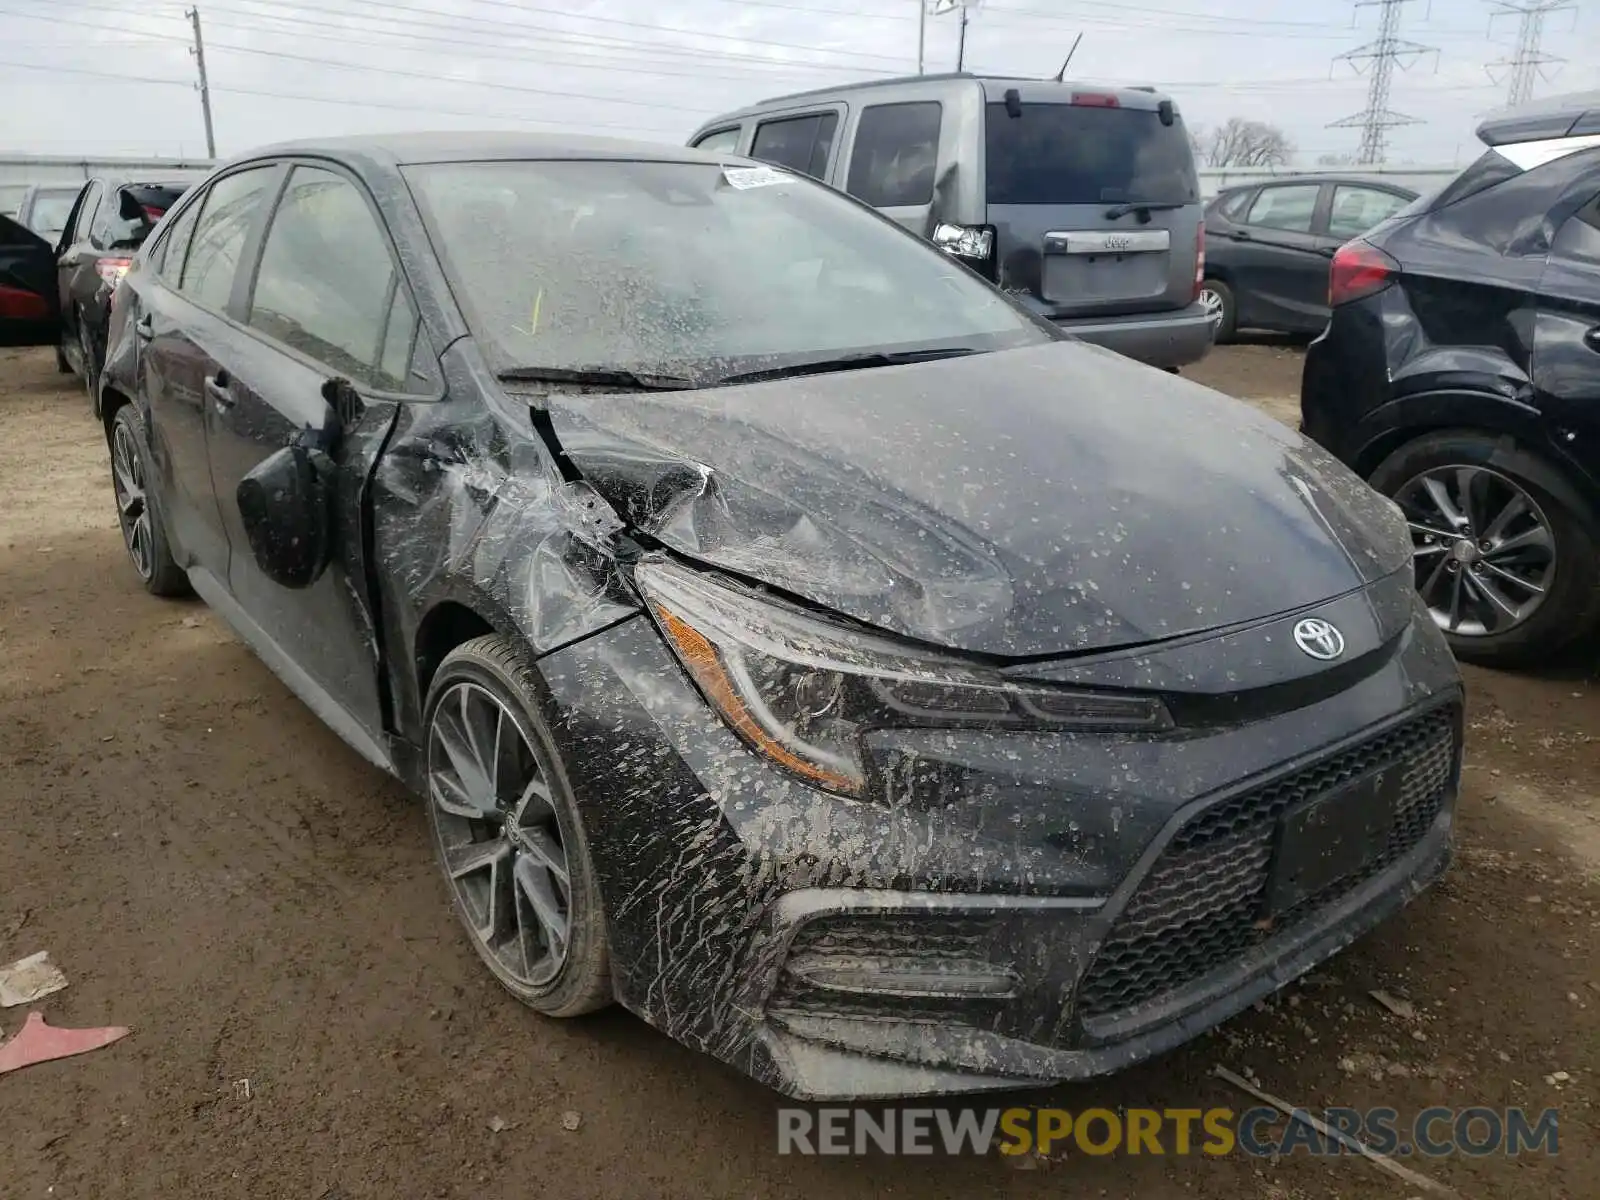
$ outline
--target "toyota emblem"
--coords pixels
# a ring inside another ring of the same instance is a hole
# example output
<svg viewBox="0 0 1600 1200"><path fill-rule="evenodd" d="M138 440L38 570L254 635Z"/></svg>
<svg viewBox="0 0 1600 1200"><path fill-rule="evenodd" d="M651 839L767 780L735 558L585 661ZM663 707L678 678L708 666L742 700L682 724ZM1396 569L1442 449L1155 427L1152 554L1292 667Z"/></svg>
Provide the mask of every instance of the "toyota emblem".
<svg viewBox="0 0 1600 1200"><path fill-rule="evenodd" d="M1297 623L1293 631L1294 641L1301 650L1310 657L1323 661L1331 661L1342 655L1346 645L1344 637L1337 627L1325 620L1318 618L1306 618Z"/></svg>

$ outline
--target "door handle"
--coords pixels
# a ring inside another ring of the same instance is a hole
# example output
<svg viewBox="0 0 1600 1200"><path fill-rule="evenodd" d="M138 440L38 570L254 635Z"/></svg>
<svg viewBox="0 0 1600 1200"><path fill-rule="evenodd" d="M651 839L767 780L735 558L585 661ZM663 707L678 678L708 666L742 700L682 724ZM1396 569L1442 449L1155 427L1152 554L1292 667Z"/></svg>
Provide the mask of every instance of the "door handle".
<svg viewBox="0 0 1600 1200"><path fill-rule="evenodd" d="M1584 336L1584 343L1590 350L1600 353L1600 326L1596 326L1588 330Z"/></svg>
<svg viewBox="0 0 1600 1200"><path fill-rule="evenodd" d="M1337 247L1327 246L1318 247L1318 253L1325 257L1333 258L1337 251Z"/></svg>
<svg viewBox="0 0 1600 1200"><path fill-rule="evenodd" d="M219 370L216 375L205 377L205 390L207 394L220 411L234 407L235 401L229 390L229 376L225 370Z"/></svg>
<svg viewBox="0 0 1600 1200"><path fill-rule="evenodd" d="M154 335L152 319L148 314L135 321L134 328L135 335L139 340L148 342L153 339Z"/></svg>
<svg viewBox="0 0 1600 1200"><path fill-rule="evenodd" d="M1248 241L1252 240L1252 235L1246 230L1240 229L1233 232L1232 236L1234 240L1243 241Z"/></svg>

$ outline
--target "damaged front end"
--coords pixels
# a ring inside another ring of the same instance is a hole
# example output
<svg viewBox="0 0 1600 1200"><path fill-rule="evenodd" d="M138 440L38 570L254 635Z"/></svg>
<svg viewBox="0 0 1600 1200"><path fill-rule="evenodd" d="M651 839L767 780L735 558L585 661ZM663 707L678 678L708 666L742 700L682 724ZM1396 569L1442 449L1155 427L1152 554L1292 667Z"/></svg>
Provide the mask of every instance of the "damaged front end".
<svg viewBox="0 0 1600 1200"><path fill-rule="evenodd" d="M1120 480L1122 515L1095 538L997 530L994 486L948 476L957 452L925 454L887 485L891 439L845 460L826 445L844 421L813 382L806 409L785 385L771 401L800 411L780 447L776 421L726 395L501 394L470 352L450 353L451 394L497 394L491 412L418 412L398 430L378 475L377 541L399 609L422 614L469 606L536 650L543 698L605 899L617 1000L665 1032L799 1098L866 1098L1042 1084L1115 1069L1184 1041L1326 958L1411 898L1446 866L1459 766L1460 698L1454 664L1379 537L1388 515L1288 436L1244 422L1230 436L1281 451L1255 485L1255 514L1277 554L1316 541L1309 599L1305 579L1228 583L1247 551L1201 575L1191 543L1162 575L1136 495L1160 496L1160 481ZM1350 806L1363 817L1333 833L1352 849L1324 868L1305 844L1284 850L1293 814ZM1348 650L1332 667L1298 651L1293 628L1310 611L1341 628ZM1109 450L1080 444L1080 483L1114 468ZM953 369L945 363L918 378L893 385L925 395ZM1095 522L1052 495L1063 524ZM1175 453L1165 436L1150 438L1154 458Z"/></svg>

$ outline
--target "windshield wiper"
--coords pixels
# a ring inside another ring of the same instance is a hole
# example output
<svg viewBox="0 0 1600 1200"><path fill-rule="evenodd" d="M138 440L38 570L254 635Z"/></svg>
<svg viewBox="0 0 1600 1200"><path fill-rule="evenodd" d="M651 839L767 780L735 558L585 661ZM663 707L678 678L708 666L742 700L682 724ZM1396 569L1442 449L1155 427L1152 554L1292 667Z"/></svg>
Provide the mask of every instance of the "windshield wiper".
<svg viewBox="0 0 1600 1200"><path fill-rule="evenodd" d="M742 384L836 372L907 364L977 354L983 351L970 347L943 347L924 350L897 352L865 352L735 373L719 377L713 382L717 385Z"/></svg>
<svg viewBox="0 0 1600 1200"><path fill-rule="evenodd" d="M1133 212L1140 212L1142 220L1148 220L1148 214L1153 211L1163 211L1180 209L1186 206L1187 202L1179 201L1162 202L1158 201L1131 201L1118 204L1104 211L1103 218L1114 220Z"/></svg>
<svg viewBox="0 0 1600 1200"><path fill-rule="evenodd" d="M679 376L636 372L624 369L540 367L520 367L501 372L496 377L502 382L533 382L616 388L620 390L686 390L701 386L693 380Z"/></svg>

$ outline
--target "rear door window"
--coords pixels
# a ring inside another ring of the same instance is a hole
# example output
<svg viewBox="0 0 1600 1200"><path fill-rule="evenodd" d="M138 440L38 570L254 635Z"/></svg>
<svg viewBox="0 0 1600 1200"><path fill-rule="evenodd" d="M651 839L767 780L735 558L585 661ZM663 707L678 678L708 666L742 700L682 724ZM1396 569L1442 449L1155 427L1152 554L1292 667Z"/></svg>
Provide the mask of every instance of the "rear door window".
<svg viewBox="0 0 1600 1200"><path fill-rule="evenodd" d="M266 197L266 189L277 176L276 164L241 171L217 180L205 197L179 282L179 290L197 304L219 312L227 308L242 253L252 226Z"/></svg>
<svg viewBox="0 0 1600 1200"><path fill-rule="evenodd" d="M1365 233L1409 203L1406 197L1384 190L1360 186L1340 184L1334 188L1328 223L1328 235L1347 240Z"/></svg>
<svg viewBox="0 0 1600 1200"><path fill-rule="evenodd" d="M825 178L829 159L838 124L838 113L831 111L764 122L757 126L751 152L752 157L821 179Z"/></svg>
<svg viewBox="0 0 1600 1200"><path fill-rule="evenodd" d="M1199 187L1187 133L1180 117L1164 126L1154 110L1047 103L1023 103L1020 117L1010 117L1003 102L986 105L987 202L1017 205L1122 203L1137 201L1167 204L1198 203Z"/></svg>
<svg viewBox="0 0 1600 1200"><path fill-rule="evenodd" d="M879 208L926 205L932 202L943 107L936 101L867 106L861 113L851 154L846 191L868 204Z"/></svg>
<svg viewBox="0 0 1600 1200"><path fill-rule="evenodd" d="M64 236L66 245L74 245L87 239L98 208L103 190L102 185L98 181L91 183L81 202L70 230Z"/></svg>
<svg viewBox="0 0 1600 1200"><path fill-rule="evenodd" d="M159 274L169 287L176 288L180 280L193 231L202 205L201 200L190 204L176 216L169 230L155 249L154 256Z"/></svg>
<svg viewBox="0 0 1600 1200"><path fill-rule="evenodd" d="M1244 223L1255 227L1310 234L1321 184L1304 184L1268 187L1263 188L1250 208Z"/></svg>

